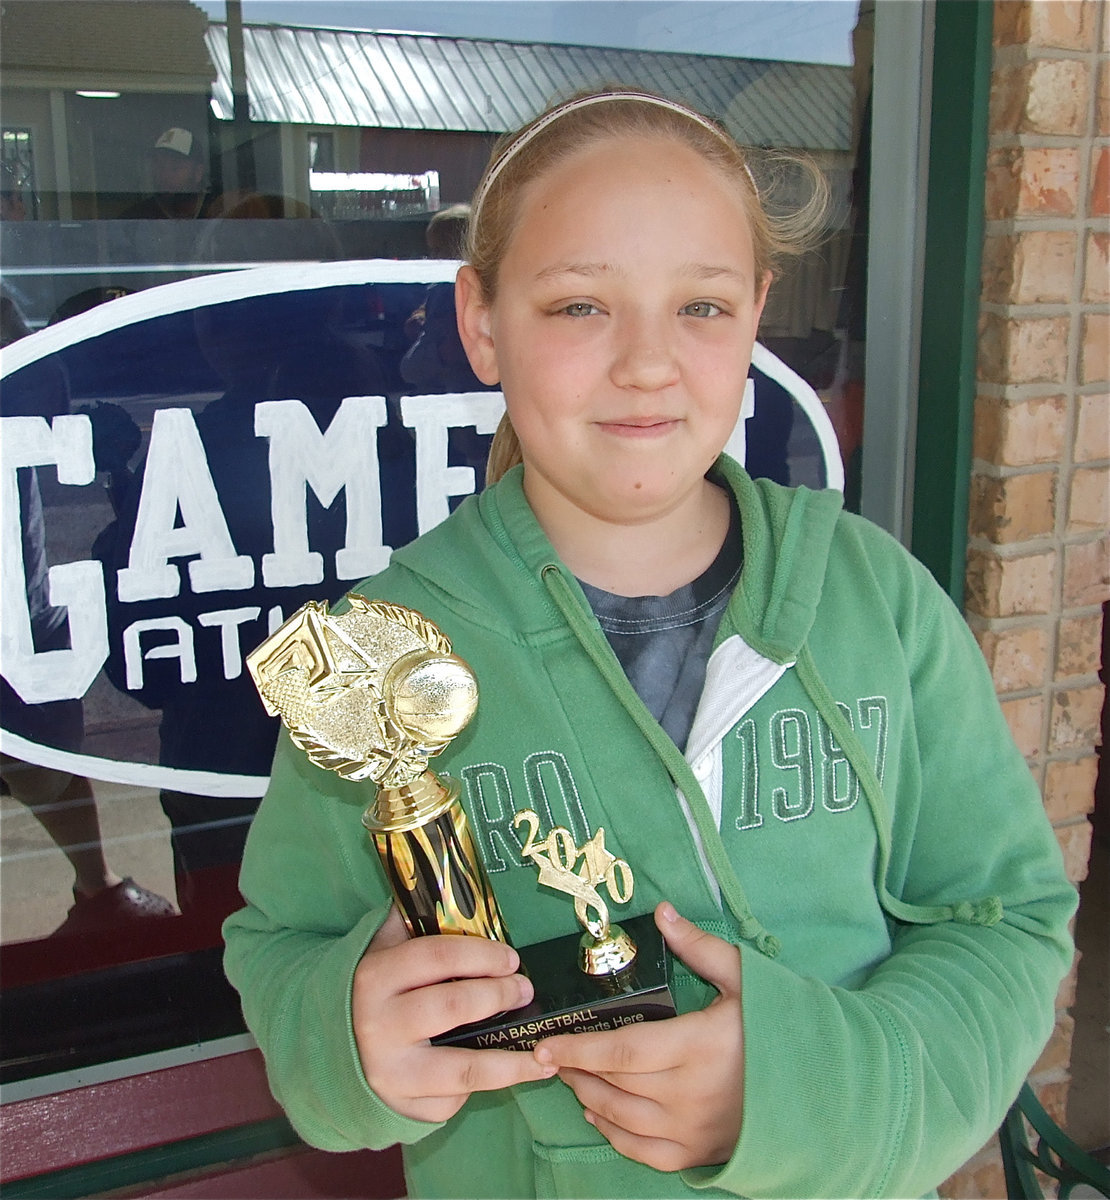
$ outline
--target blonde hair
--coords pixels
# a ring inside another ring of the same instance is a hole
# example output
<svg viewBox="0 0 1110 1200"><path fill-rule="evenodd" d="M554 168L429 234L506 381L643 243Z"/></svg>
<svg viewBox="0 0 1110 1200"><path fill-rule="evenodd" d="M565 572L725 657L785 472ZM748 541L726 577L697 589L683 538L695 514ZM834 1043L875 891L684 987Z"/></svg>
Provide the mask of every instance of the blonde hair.
<svg viewBox="0 0 1110 1200"><path fill-rule="evenodd" d="M496 297L499 270L515 230L522 187L588 145L614 137L668 137L693 150L735 184L750 224L758 288L783 258L799 256L816 244L823 229L829 194L826 179L814 163L805 156L744 149L722 127L686 105L640 89L609 87L584 92L551 107L514 133L499 140L476 191L467 230L466 258L478 277L483 299L490 304ZM507 413L502 418L492 444L487 464L486 483L491 484L523 459L519 442ZM810 180L810 196L801 206L776 205L775 192L792 183L787 176L800 170Z"/></svg>

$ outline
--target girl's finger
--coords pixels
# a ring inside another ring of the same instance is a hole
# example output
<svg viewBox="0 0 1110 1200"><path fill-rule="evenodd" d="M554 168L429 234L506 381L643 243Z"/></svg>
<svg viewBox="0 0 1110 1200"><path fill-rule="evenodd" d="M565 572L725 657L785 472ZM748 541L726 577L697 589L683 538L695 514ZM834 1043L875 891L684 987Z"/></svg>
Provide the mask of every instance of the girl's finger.
<svg viewBox="0 0 1110 1200"><path fill-rule="evenodd" d="M479 1050L448 1047L429 1047L420 1055L421 1067L410 1073L410 1086L419 1099L465 1096L475 1091L496 1091L523 1083L551 1078L556 1070L552 1067L537 1063L530 1054L505 1050Z"/></svg>
<svg viewBox="0 0 1110 1200"><path fill-rule="evenodd" d="M691 1165L688 1155L682 1146L667 1139L641 1136L625 1129L588 1109L584 1114L587 1121L595 1127L618 1152L628 1158L663 1172L674 1172Z"/></svg>
<svg viewBox="0 0 1110 1200"><path fill-rule="evenodd" d="M434 1037L461 1026L483 1021L500 1013L513 1011L531 1002L534 992L532 982L521 974L498 977L460 978L399 993L393 1000L396 1028L405 1041L413 1043Z"/></svg>
<svg viewBox="0 0 1110 1200"><path fill-rule="evenodd" d="M643 1136L663 1137L670 1132L668 1115L659 1103L649 1095L625 1090L620 1084L587 1072L562 1069L558 1075L573 1091L585 1109L628 1131ZM632 1085L642 1076L628 1077Z"/></svg>
<svg viewBox="0 0 1110 1200"><path fill-rule="evenodd" d="M627 1026L611 1031L554 1036L538 1042L533 1053L539 1062L553 1062L560 1066L614 1077L660 1073L681 1065L688 1056L688 1030L701 1014L693 1013L660 1021Z"/></svg>
<svg viewBox="0 0 1110 1200"><path fill-rule="evenodd" d="M378 951L372 947L362 961L372 978L368 982L382 994L406 992L453 979L508 976L515 974L519 966L519 956L512 947L483 937L452 935L434 935L408 939L381 951L382 955L389 955L388 969L377 959Z"/></svg>
<svg viewBox="0 0 1110 1200"><path fill-rule="evenodd" d="M741 979L740 953L736 947L706 932L680 915L669 902L662 902L655 911L656 923L672 953L695 973L718 989L725 996L740 995Z"/></svg>

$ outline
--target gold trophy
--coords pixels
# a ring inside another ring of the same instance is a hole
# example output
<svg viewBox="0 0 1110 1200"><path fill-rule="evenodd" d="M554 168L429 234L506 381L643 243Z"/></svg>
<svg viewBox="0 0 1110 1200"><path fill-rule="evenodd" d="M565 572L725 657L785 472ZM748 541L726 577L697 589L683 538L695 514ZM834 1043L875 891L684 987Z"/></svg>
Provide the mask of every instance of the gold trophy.
<svg viewBox="0 0 1110 1200"><path fill-rule="evenodd" d="M435 773L427 766L465 727L478 707L477 681L468 665L452 653L450 642L429 619L403 606L371 601L351 592L346 613L330 614L325 603L308 602L245 660L269 713L281 716L293 741L317 764L355 782L369 778L378 785L377 796L361 818L374 841L400 911L411 934L459 933L508 941L501 914L472 839L455 780Z"/></svg>
<svg viewBox="0 0 1110 1200"><path fill-rule="evenodd" d="M352 781L373 780L379 791L361 819L374 842L400 912L413 937L440 933L477 935L509 943L505 925L470 832L457 782L428 768L428 760L442 752L473 718L479 698L475 676L437 626L414 610L349 593L344 613L330 614L326 603L308 602L245 659L268 713L281 716L293 740L315 764ZM629 1023L672 1016L676 1010L668 988L666 950L650 914L624 922L629 932L611 922L602 886L614 903L628 903L634 890L631 868L604 847L604 829L579 848L568 830L558 827L539 840L539 817L525 809L514 817L514 827L529 826L522 853L539 867L539 883L572 896L582 933L520 948L521 968L533 981L536 999L527 1007L432 1038L437 1044L525 1049L550 1033L610 1029Z"/></svg>
<svg viewBox="0 0 1110 1200"><path fill-rule="evenodd" d="M524 824L530 827L522 852L523 857L532 858L539 868L539 883L574 897L576 918L585 931L579 942L578 967L587 975L597 977L617 976L634 964L637 952L636 944L620 926L611 924L608 907L597 888L604 884L615 903L627 903L633 895L633 877L628 863L612 855L604 846L604 829L600 829L583 847L577 847L569 831L561 827L554 828L542 842L535 841L541 821L533 810L523 810L514 815L514 828Z"/></svg>

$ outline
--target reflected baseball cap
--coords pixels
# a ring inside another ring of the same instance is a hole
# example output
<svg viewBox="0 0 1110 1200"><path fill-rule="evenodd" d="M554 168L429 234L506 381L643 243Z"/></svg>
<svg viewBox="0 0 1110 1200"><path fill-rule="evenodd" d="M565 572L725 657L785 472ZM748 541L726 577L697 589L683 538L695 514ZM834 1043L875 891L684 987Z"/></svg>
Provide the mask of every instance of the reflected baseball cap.
<svg viewBox="0 0 1110 1200"><path fill-rule="evenodd" d="M179 127L173 127L162 133L154 144L154 150L167 150L189 158L193 155L194 137L190 131Z"/></svg>

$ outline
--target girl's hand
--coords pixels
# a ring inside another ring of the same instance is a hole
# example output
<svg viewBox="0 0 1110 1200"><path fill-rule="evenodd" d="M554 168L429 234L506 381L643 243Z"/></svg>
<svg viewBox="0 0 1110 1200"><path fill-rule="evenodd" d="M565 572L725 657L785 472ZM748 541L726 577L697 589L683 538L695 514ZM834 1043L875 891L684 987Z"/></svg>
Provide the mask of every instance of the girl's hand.
<svg viewBox="0 0 1110 1200"><path fill-rule="evenodd" d="M533 1053L541 1064L554 1066L582 1103L586 1117L622 1155L664 1172L723 1163L730 1158L740 1133L743 1099L743 1050L740 953L737 948L705 932L678 915L668 902L656 908L656 922L672 952L720 992L706 1009L662 1021L626 1026L611 1032L556 1036L539 1042Z"/></svg>
<svg viewBox="0 0 1110 1200"><path fill-rule="evenodd" d="M454 1115L472 1092L498 1089L552 1076L556 1069L523 1052L431 1046L429 1038L463 1024L484 1019L530 1002L534 993L529 979L516 973L520 959L513 948L478 936L450 935L410 938L395 905L355 970L352 998L353 1027L362 1067L369 1086L396 1113L419 1121L442 1122Z"/></svg>

